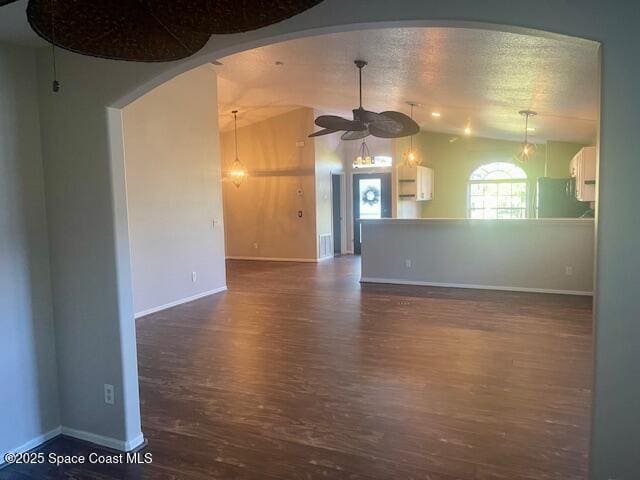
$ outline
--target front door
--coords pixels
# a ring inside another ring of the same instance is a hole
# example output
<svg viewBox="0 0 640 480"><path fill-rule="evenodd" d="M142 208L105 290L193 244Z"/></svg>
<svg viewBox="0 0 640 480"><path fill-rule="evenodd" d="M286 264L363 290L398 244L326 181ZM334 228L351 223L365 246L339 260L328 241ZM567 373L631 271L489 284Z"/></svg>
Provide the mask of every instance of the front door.
<svg viewBox="0 0 640 480"><path fill-rule="evenodd" d="M391 173L376 173L366 174L362 173L353 175L353 207L354 229L354 254L361 254L361 230L360 219L391 218Z"/></svg>

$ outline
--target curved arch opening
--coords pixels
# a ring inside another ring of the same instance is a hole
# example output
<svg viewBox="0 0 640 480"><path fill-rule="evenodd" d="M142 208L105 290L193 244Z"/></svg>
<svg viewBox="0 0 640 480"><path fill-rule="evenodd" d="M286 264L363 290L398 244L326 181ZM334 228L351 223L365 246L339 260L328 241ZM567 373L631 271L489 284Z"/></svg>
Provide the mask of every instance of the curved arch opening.
<svg viewBox="0 0 640 480"><path fill-rule="evenodd" d="M172 247L180 246L170 222L185 230L197 231L206 218L205 236L215 231L217 250L209 265L223 274L205 287L200 266L171 265L186 286L182 298L159 300L135 309L139 315L148 314L161 307L224 289L224 257L258 257L262 260L282 260L279 253L263 253L266 244L290 250L285 241L303 231L308 238L295 236L295 243L309 242L309 257L303 250L287 259L314 263L325 258L320 255L322 235L335 235L333 188L340 188L343 196L337 200L346 220L340 225L346 231L340 245L352 244L358 224L353 208L354 178L378 175L371 169L352 169L358 143L340 142L336 136L311 141L306 136L314 130L313 117L322 112L347 116L355 97L355 78L350 64L355 52L337 48L346 38L369 37L373 46L392 44L390 34L404 54L386 58L402 60L395 64L370 62L370 76L365 79L365 100L372 110L402 109L404 101L416 101L419 83L429 85L432 92L452 85L469 94L467 105L453 101L431 101L426 93L418 117L425 129L413 141L422 151L423 168L432 168L436 181L431 187L434 200L428 205L412 200L413 216L497 219L524 219L535 216L535 179L567 162L573 147L557 144L538 149L538 156L525 169L507 161L515 155L522 132L518 110L531 105L502 104L498 93L542 81L543 71L534 66L532 75L496 66L485 80L473 79L474 60L462 61L438 82L434 78L434 68L445 68L453 54L435 55L440 47L463 55L455 39L465 35L469 50L491 57L473 38L499 38L501 33L511 36L506 46L519 36L532 36L541 49L557 41L570 48L598 50L595 42L521 28L463 22L425 22L421 21L346 26L280 35L205 52L154 76L113 104L124 111L124 140L130 168L133 152L139 152L138 173L127 170L127 187L140 193L138 206L129 204L130 227L134 235L148 227L134 222L153 219L153 212L138 209L141 204L164 210L155 232L149 240L156 248L164 234L169 234ZM393 166L381 173L391 176L391 216L399 217L404 207L400 189L418 183L417 178L399 178L396 172L408 140L366 139L375 154L392 157ZM206 178L201 177L186 204L211 207L198 210L194 225L184 221L181 211L169 222L162 204L166 199L174 208L181 189L173 190L191 161L209 154L215 162L194 164L193 176L209 168ZM238 188L225 180L225 172L232 161L230 110L239 109L239 154L250 175ZM563 123L570 124L575 138L587 131L595 143L598 119L580 122L563 113L548 116L549 125L537 124L539 138ZM134 271L146 272L155 281L170 274L159 274L140 261L140 252L151 252L143 241L132 249ZM213 116L203 105L214 101L210 92L191 104L191 114L179 100L207 90L209 81L219 106ZM259 364L248 349L230 356L255 373L260 371ZM468 101L482 90L498 105L492 112ZM143 163L163 156L172 171L145 168ZM162 117L172 118L170 131L156 142L146 135L155 128L157 136L167 124ZM402 274L415 268L419 257L396 261L405 267ZM206 127L193 136L193 118L206 118ZM411 60L415 51L427 51L430 63ZM544 89L531 88L530 102L542 101ZM414 50L406 46L417 39L420 29L430 30ZM240 275L243 268L260 276L258 271L236 263L230 275ZM144 114L136 119L126 112L145 103ZM229 246L244 243L248 253L230 253ZM227 228L232 221L247 227L231 235ZM345 57L332 69L326 66L337 52ZM150 182L156 174L163 177L162 193ZM450 183L439 183L453 175L446 163L459 169ZM471 355L459 360L472 369L475 358ZM333 324L357 335L357 327ZM334 348L327 348L325 355L343 355ZM127 132L127 118L138 127ZM270 237L266 236L281 229L286 235ZM322 79L328 87L323 91L315 79ZM305 48L313 62L303 62ZM201 151L189 150L202 140ZM433 51L420 49L434 41ZM147 102L156 94L160 103ZM562 162L554 163L554 155L562 156ZM319 167L319 158L331 158ZM164 254L163 258L177 258L177 254ZM579 471L584 466L577 463L571 467ZM420 356L420 348L407 349ZM197 89L190 79L198 76ZM506 110L514 116L504 120ZM277 55L292 55L280 61ZM391 244L386 255L393 257ZM331 277L333 286L341 280ZM199 250L189 247L190 255ZM256 350L265 347L256 342Z"/></svg>

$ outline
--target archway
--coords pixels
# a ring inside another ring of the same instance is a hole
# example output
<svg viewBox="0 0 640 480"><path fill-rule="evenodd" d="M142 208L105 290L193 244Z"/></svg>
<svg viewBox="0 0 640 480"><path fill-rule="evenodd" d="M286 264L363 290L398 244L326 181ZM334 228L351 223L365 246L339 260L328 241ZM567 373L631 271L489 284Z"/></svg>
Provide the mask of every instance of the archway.
<svg viewBox="0 0 640 480"><path fill-rule="evenodd" d="M119 152L110 148L105 107L117 105L124 97L134 98L150 86L189 68L188 62L170 66L121 64L63 55L59 64L65 68L68 88L60 96L43 95L41 112L47 188L49 227L52 249L56 322L61 330L70 334L66 341L64 333L57 347L66 354L60 361L61 379L60 389L64 394L68 426L128 440L135 437L137 402L135 375L135 347L132 343L132 312L127 284L126 217L119 194L123 191L122 171L111 161ZM488 24L517 25L601 41L607 53L603 58L603 86L600 148L602 157L611 161L600 169L602 199L598 227L598 249L600 261L608 267L598 269L596 305L596 405L593 434L592 477L638 476L633 449L640 434L638 412L628 407L637 401L638 393L632 386L638 354L632 342L638 336L637 305L630 287L637 279L638 268L630 268L629 259L634 259L638 227L627 219L634 218L635 189L639 176L634 152L640 150L640 139L635 133L635 110L627 107L635 98L640 71L628 58L635 43L635 28L628 22L634 15L633 5L616 5L615 10L594 0L576 10L574 3L544 4L533 10L514 2L500 1L485 5L480 12L476 2L404 2L392 11L385 2L372 3L365 8L345 2L330 2L285 23L246 35L213 40L206 51L211 55L282 35L301 35L304 30L346 28L355 25L413 23L449 23L451 19ZM79 388L94 392L98 379L107 377L123 379L120 406L106 412L98 399L73 395ZM80 337L93 338L97 336L108 339L89 351L71 339ZM77 259L79 251L100 259L90 266ZM86 360L94 357L119 359L115 364L99 365ZM95 411L96 423L85 422L78 412ZM79 227L71 240L65 234L70 225ZM47 58L41 58L42 71L47 71ZM43 80L42 92L47 92L48 81ZM76 299L75 303L66 300L70 294ZM193 58L191 66L202 62Z"/></svg>

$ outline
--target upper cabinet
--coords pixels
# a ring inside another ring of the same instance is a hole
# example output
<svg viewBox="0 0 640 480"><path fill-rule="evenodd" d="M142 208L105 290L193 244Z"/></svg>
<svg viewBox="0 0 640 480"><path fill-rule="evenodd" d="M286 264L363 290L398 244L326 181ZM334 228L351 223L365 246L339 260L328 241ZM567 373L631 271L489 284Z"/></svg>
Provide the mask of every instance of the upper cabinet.
<svg viewBox="0 0 640 480"><path fill-rule="evenodd" d="M400 200L404 200L423 201L432 200L433 195L434 172L430 167L420 166L410 167L401 164L398 168L398 195Z"/></svg>
<svg viewBox="0 0 640 480"><path fill-rule="evenodd" d="M570 175L575 178L576 184L576 196L577 200L587 202L592 202L596 200L596 147L583 147L573 158L570 163Z"/></svg>

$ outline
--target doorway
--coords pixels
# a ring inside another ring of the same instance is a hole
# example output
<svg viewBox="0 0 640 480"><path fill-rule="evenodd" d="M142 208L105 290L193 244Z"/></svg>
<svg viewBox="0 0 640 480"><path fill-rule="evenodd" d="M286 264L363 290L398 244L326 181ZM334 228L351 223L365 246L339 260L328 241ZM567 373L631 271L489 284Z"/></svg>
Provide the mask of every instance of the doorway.
<svg viewBox="0 0 640 480"><path fill-rule="evenodd" d="M391 218L391 173L361 173L353 175L353 208L354 230L354 254L361 254L361 230L360 219Z"/></svg>

